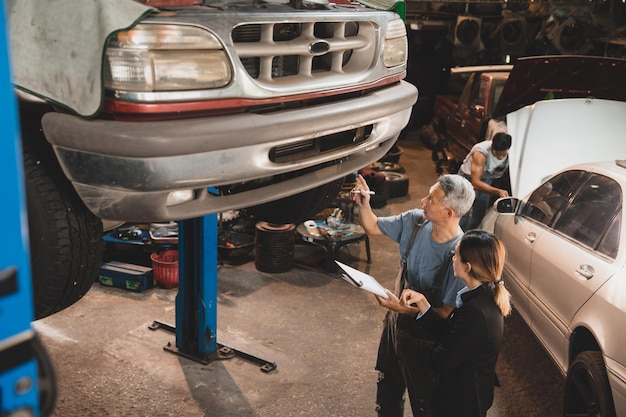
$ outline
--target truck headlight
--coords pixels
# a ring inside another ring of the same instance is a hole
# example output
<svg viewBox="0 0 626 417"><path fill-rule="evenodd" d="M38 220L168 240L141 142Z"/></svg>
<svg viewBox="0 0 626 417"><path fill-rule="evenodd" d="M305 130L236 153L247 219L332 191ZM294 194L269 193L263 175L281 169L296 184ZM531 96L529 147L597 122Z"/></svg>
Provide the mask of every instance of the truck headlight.
<svg viewBox="0 0 626 417"><path fill-rule="evenodd" d="M119 33L109 41L105 58L105 86L110 89L147 92L154 91L192 90L223 87L230 82L232 75L230 62L219 40L211 33L199 28L186 26L140 24L131 30Z"/></svg>
<svg viewBox="0 0 626 417"><path fill-rule="evenodd" d="M383 61L386 67L392 67L405 64L407 63L408 47L407 34L404 21L400 19L395 19L389 22L385 35L383 55Z"/></svg>

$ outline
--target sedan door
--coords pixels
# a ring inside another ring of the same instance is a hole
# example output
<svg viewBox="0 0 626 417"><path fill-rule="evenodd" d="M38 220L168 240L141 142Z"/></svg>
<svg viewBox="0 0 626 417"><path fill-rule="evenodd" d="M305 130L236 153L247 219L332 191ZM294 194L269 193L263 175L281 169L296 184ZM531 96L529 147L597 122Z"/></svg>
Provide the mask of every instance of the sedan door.
<svg viewBox="0 0 626 417"><path fill-rule="evenodd" d="M572 171L567 174L563 174L549 180L531 193L527 200L520 205L515 216L509 215L498 215L493 232L503 241L507 250L507 258L504 270L504 277L507 287L511 293L514 307L532 328L532 321L529 304L529 291L531 280L531 256L537 241L544 232L551 230L551 226L564 208L578 186L582 178L586 175L584 171Z"/></svg>
<svg viewBox="0 0 626 417"><path fill-rule="evenodd" d="M517 215L499 215L496 221L494 232L503 242L507 250L507 255L503 275L504 282L512 297L512 302L515 309L530 326L530 314L528 306L528 293L530 282L530 265L532 250L537 237L541 235L547 227L531 219Z"/></svg>
<svg viewBox="0 0 626 417"><path fill-rule="evenodd" d="M544 233L536 240L531 257L530 273L531 277L528 296L532 327L543 344L562 368L566 370L567 360L568 341L571 331L569 325L575 314L592 295L617 269L614 260L617 251L618 239L608 245L605 236L615 236L611 231L619 230L621 222L621 211L622 191L618 183L605 176L593 174L584 178L583 185L577 190L566 207L558 217L552 218L552 229Z"/></svg>

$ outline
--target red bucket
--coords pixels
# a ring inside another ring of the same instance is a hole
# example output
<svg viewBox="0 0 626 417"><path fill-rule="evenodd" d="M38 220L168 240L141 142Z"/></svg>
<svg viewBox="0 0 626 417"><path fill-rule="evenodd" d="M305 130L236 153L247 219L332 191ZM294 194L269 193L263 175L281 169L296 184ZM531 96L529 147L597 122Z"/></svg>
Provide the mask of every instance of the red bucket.
<svg viewBox="0 0 626 417"><path fill-rule="evenodd" d="M170 289L178 287L178 270L179 272L178 263L178 250L168 250L158 253L154 253L150 255L153 267L154 277L156 284L163 288Z"/></svg>

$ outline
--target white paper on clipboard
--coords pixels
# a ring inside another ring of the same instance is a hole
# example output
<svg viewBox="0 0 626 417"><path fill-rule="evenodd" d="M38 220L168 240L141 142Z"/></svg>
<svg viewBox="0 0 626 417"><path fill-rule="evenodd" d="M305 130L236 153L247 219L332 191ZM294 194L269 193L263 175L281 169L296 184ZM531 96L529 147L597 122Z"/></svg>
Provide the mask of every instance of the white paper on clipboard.
<svg viewBox="0 0 626 417"><path fill-rule="evenodd" d="M385 291L385 288L373 277L338 261L335 261L337 265L341 268L342 272L341 276L345 280L356 287L367 291L382 297L386 299L388 296Z"/></svg>

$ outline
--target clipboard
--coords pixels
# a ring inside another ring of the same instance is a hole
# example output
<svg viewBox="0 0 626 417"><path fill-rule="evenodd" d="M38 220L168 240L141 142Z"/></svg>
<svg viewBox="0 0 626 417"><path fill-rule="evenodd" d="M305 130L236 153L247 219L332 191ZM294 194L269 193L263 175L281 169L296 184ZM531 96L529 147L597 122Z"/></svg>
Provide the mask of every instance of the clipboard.
<svg viewBox="0 0 626 417"><path fill-rule="evenodd" d="M383 286L373 277L338 261L335 261L341 270L341 277L351 285L387 299L388 297Z"/></svg>

